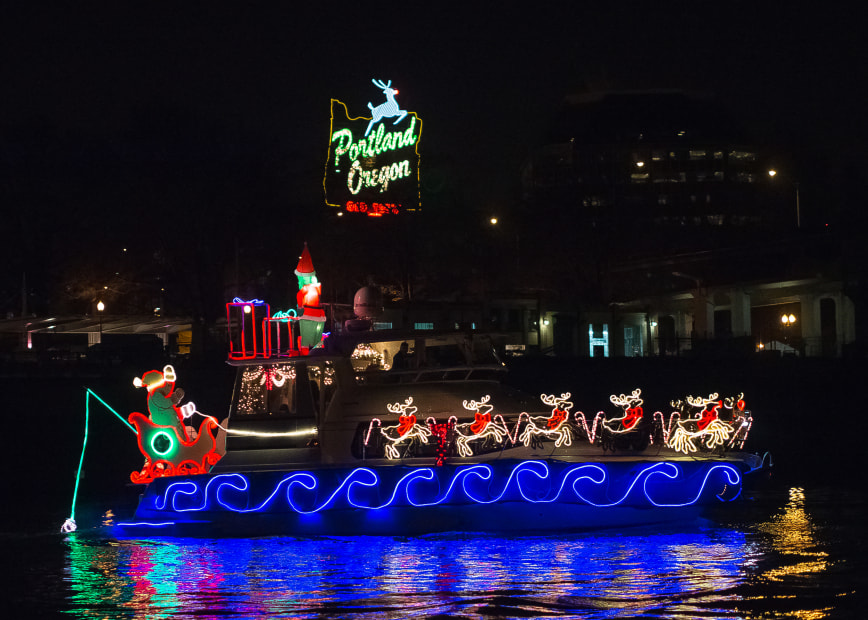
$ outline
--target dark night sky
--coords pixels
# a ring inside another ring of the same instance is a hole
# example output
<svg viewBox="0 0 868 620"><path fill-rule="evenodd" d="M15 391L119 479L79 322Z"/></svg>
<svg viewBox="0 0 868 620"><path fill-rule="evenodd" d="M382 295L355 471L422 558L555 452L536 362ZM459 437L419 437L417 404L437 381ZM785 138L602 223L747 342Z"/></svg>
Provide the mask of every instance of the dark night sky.
<svg viewBox="0 0 868 620"><path fill-rule="evenodd" d="M611 3L543 2L512 9L470 9L459 4L359 3L349 12L332 3L320 10L286 2L255 8L245 3L123 3L103 9L77 3L61 9L26 2L0 12L0 138L19 145L4 150L13 160L34 127L81 144L116 144L137 131L155 131L156 136L170 136L174 126L188 121L251 148L279 142L277 168L286 168L284 193L297 205L322 208L322 167L326 157L330 97L340 98L361 114L381 97L370 78L390 80L400 89L399 102L423 118L422 165L441 166L461 184L467 205L491 211L510 200L521 159L542 135L564 94L597 89L677 88L713 94L770 143L779 144L797 154L801 187L838 183L842 174L865 175L864 69L868 64L860 16L840 7L819 4L813 12L789 8L758 8L752 3ZM82 192L99 194L98 181Z"/></svg>
<svg viewBox="0 0 868 620"><path fill-rule="evenodd" d="M370 85L370 78L391 79L402 91L399 100L426 120L426 149L449 151L458 159L485 146L488 172L514 165L537 136L563 94L600 86L624 89L659 87L709 91L753 116L780 135L798 131L793 140L815 142L827 131L853 145L864 135L861 85L868 56L856 14L830 5L814 12L756 8L746 3L726 3L697 9L696 3L619 3L608 9L596 3L544 3L519 10L446 10L441 3L413 11L405 5L362 6L352 11L299 9L296 2L261 10L239 5L225 10L226 3L119 3L112 9L69 8L59 11L32 4L2 14L2 123L7 126L41 116L78 131L110 133L121 129L139 112L153 106L185 109L240 132L263 131L297 144L297 151L321 159L328 123L328 100L333 96L361 106L380 95Z"/></svg>

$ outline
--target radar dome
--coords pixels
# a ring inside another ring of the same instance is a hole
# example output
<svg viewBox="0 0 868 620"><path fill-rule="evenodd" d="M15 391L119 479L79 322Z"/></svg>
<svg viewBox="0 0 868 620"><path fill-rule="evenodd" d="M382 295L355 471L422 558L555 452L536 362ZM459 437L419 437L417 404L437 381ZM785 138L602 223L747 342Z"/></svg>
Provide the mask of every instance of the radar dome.
<svg viewBox="0 0 868 620"><path fill-rule="evenodd" d="M372 319L379 316L383 311L383 306L381 292L375 287L371 286L367 286L360 289L355 293L354 300L354 313L358 318L365 319Z"/></svg>

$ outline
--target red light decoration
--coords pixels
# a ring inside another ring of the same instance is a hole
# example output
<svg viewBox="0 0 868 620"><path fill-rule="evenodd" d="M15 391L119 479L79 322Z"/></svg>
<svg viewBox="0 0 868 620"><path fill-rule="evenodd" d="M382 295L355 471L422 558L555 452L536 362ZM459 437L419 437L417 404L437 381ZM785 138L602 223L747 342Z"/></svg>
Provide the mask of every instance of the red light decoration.
<svg viewBox="0 0 868 620"><path fill-rule="evenodd" d="M150 419L137 411L129 415L128 420L136 429L139 449L146 459L143 469L130 475L132 482L139 484L149 482L158 477L204 473L221 458L223 451L213 433L219 423L208 415L201 423L195 438L191 440L184 420L196 411L195 404L191 402L179 408L178 404L184 396L183 390L174 390L176 375L173 367L167 364L162 371L153 370L134 380L134 385L147 388L147 401Z"/></svg>
<svg viewBox="0 0 868 620"><path fill-rule="evenodd" d="M428 423L433 435L437 438L435 466L439 467L443 466L452 442L452 437L455 427L455 421L452 419L444 423L437 423L433 418L429 418Z"/></svg>
<svg viewBox="0 0 868 620"><path fill-rule="evenodd" d="M365 202L361 202L347 201L346 206L347 212L365 213L370 217L381 217L388 214L397 215L401 209L401 205L394 203L383 203L375 202L369 205Z"/></svg>
<svg viewBox="0 0 868 620"><path fill-rule="evenodd" d="M270 306L261 300L256 299L245 301L237 297L233 301L226 304L230 349L229 355L230 359L251 359L257 356L269 357L271 348L269 334L265 321L270 316Z"/></svg>
<svg viewBox="0 0 868 620"><path fill-rule="evenodd" d="M290 310L286 312L276 312L269 318L265 320L271 356L280 357L288 357L299 356L301 352L298 347L299 329L298 321L295 310Z"/></svg>
<svg viewBox="0 0 868 620"><path fill-rule="evenodd" d="M131 472L130 479L134 484L146 484L159 477L207 473L213 465L217 463L223 455L217 452L218 445L214 432L217 427L217 421L211 417L205 418L200 425L196 440L190 441L184 433L183 437L174 426L156 425L141 413L135 412L128 417L129 422L134 425L138 434L138 446L145 459L143 470Z"/></svg>

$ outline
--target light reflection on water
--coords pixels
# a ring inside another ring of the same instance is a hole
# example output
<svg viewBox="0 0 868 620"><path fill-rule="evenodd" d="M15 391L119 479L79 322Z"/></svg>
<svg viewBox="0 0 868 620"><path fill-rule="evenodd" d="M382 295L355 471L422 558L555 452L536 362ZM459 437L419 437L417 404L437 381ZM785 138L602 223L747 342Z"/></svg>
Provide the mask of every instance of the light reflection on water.
<svg viewBox="0 0 868 620"><path fill-rule="evenodd" d="M855 567L832 557L829 529L817 524L806 503L806 491L795 486L772 508L734 524L720 525L707 521L681 529L518 537L459 535L399 538L379 537L231 539L227 540L167 539L119 542L96 533L76 533L65 538L64 578L68 589L63 607L82 617L194 616L199 617L317 617L400 618L458 614L467 617L523 617L545 615L561 617L606 618L632 616L678 618L844 618L864 577L844 577ZM833 535L851 535L849 529Z"/></svg>

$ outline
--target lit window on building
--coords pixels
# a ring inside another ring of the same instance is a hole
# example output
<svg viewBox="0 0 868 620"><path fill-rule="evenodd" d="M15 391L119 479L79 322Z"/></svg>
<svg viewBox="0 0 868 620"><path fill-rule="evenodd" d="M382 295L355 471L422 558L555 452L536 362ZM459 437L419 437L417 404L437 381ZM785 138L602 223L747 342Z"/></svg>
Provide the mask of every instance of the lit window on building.
<svg viewBox="0 0 868 620"><path fill-rule="evenodd" d="M372 326L374 330L389 330L393 328L393 322L373 322Z"/></svg>
<svg viewBox="0 0 868 620"><path fill-rule="evenodd" d="M652 153L652 161L664 161L667 159L667 155L665 151L659 150L653 150Z"/></svg>
<svg viewBox="0 0 868 620"><path fill-rule="evenodd" d="M714 159L717 160L722 160L724 155L725 154L721 151L715 151L714 154Z"/></svg>
<svg viewBox="0 0 868 620"><path fill-rule="evenodd" d="M689 150L689 160L704 160L708 153L704 150Z"/></svg>
<svg viewBox="0 0 868 620"><path fill-rule="evenodd" d="M654 183L679 183L686 182L687 176L685 172L681 172L679 173L673 173L665 174L661 176L655 176L653 180Z"/></svg>
<svg viewBox="0 0 868 620"><path fill-rule="evenodd" d="M723 171L715 171L713 174L713 179L717 181L721 181L724 180L724 175Z"/></svg>
<svg viewBox="0 0 868 620"><path fill-rule="evenodd" d="M751 183L756 180L756 175L752 173L742 172L736 174L736 182Z"/></svg>
<svg viewBox="0 0 868 620"><path fill-rule="evenodd" d="M631 173L631 183L644 183L648 181L650 177L650 173Z"/></svg>
<svg viewBox="0 0 868 620"><path fill-rule="evenodd" d="M706 216L708 224L715 226L723 226L725 220L725 216L721 214L710 215Z"/></svg>
<svg viewBox="0 0 868 620"><path fill-rule="evenodd" d="M414 322L414 330L434 330L434 322Z"/></svg>
<svg viewBox="0 0 868 620"><path fill-rule="evenodd" d="M756 153L748 151L733 150L729 152L729 159L739 161L755 161L756 157Z"/></svg>

